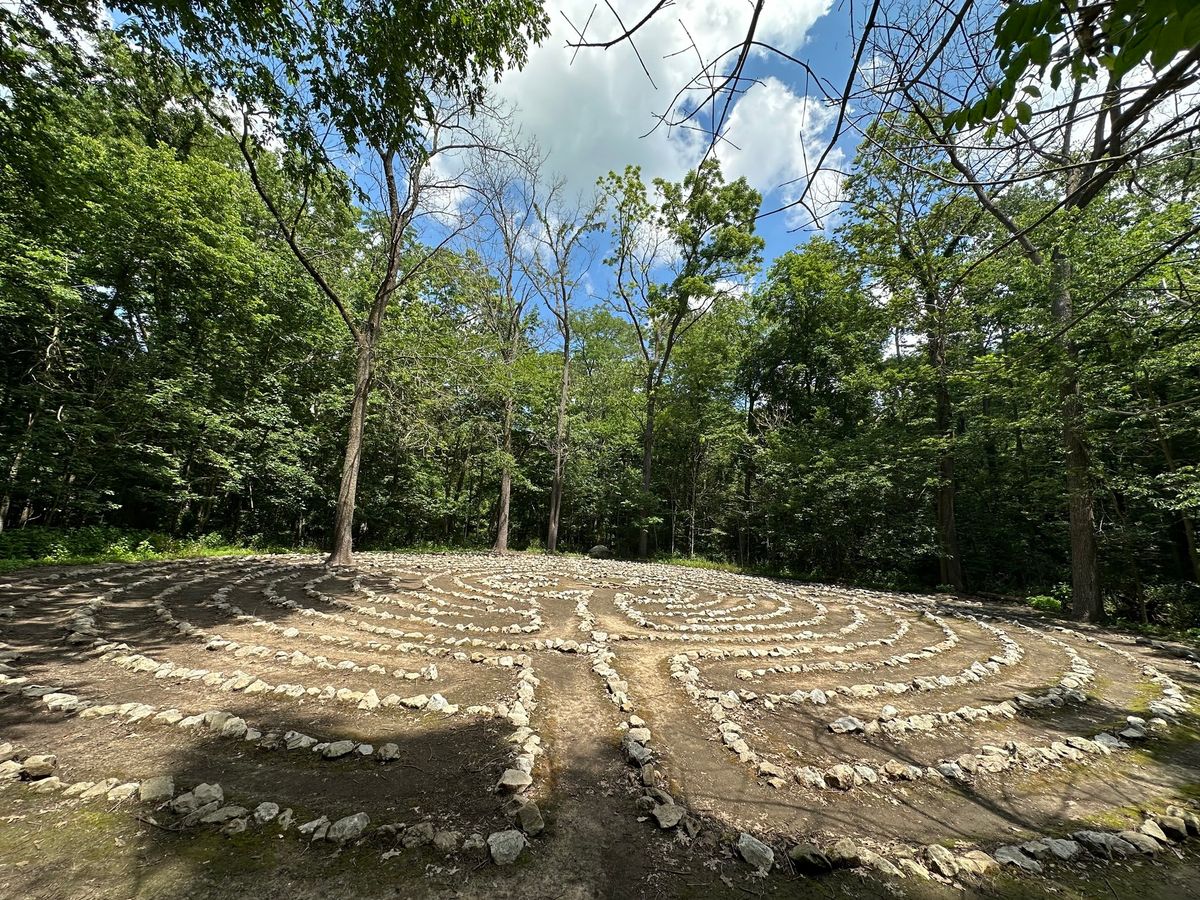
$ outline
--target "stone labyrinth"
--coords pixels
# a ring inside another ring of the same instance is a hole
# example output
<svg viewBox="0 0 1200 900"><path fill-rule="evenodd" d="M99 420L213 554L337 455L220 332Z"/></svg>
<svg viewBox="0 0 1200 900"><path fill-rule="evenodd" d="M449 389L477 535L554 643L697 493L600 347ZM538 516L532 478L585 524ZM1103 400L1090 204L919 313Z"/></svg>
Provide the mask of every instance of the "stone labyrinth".
<svg viewBox="0 0 1200 900"><path fill-rule="evenodd" d="M809 585L651 564L553 558L361 554L353 571L324 569L315 557L287 556L96 567L0 579L0 792L29 791L79 803L126 804L169 829L269 830L305 842L377 842L384 859L409 852L476 856L502 865L568 838L565 790L601 770L614 784L581 786L608 810L624 811L646 833L763 871L782 866L811 873L838 866L861 866L882 877L967 881L1007 864L1034 875L1050 864L1164 852L1200 827L1191 808L1172 808L1120 832L1075 827L1056 834L1038 808L1022 812L1014 796L1040 791L1078 798L1119 778L1120 759L1187 731L1196 665L1123 639L990 615L987 607L960 600ZM576 766L577 754L612 759L608 769Z"/></svg>

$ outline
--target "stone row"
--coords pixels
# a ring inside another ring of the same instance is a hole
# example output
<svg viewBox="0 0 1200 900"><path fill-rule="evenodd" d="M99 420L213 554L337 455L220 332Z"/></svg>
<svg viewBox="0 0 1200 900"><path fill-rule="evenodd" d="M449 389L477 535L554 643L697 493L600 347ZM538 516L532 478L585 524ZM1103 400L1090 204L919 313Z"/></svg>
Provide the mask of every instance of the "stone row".
<svg viewBox="0 0 1200 900"><path fill-rule="evenodd" d="M513 864L526 846L524 834L514 829L492 833L486 837L474 832L464 840L460 832L437 828L429 820L414 825L388 824L372 829L369 815L363 811L332 820L327 814L301 823L292 809L267 800L250 807L230 802L219 784L202 783L183 793L176 793L174 776L164 775L141 781L122 782L117 777L94 781L67 782L54 774L59 762L54 754L26 754L5 741L0 744L0 783L22 781L30 791L83 801L102 800L112 803L142 802L174 815L175 819L170 831L211 825L230 837L253 828L271 828L281 834L290 832L310 842L325 842L340 846L374 835L398 839L398 847L383 854L384 860L400 854L401 850L429 846L440 853L488 853L497 865Z"/></svg>

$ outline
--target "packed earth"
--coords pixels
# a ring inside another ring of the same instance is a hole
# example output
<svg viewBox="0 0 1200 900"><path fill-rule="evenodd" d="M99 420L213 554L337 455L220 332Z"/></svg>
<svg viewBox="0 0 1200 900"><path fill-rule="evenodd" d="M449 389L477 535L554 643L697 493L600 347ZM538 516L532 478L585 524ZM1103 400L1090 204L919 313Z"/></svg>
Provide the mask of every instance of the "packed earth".
<svg viewBox="0 0 1200 900"><path fill-rule="evenodd" d="M0 896L81 896L159 896L187 889L192 895L243 896L235 876L267 873L259 896L696 896L794 893L817 885L851 896L962 894L1041 896L1151 867L1173 896L1190 896L1169 873L1188 872L1200 828L1196 794L1200 758L1192 706L1200 665L1185 649L1093 629L1067 628L1002 605L946 595L883 593L644 563L541 556L360 554L353 569L326 569L317 557L295 555L44 570L6 576L0 593Z"/></svg>

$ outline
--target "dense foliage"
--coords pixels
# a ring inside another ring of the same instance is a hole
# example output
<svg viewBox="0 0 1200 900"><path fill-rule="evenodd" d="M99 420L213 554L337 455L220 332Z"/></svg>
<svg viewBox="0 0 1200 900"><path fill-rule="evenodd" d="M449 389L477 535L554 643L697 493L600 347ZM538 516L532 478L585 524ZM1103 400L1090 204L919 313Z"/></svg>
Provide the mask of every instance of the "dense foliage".
<svg viewBox="0 0 1200 900"><path fill-rule="evenodd" d="M565 304L569 328L533 296L567 296L542 282L517 308L514 288L466 241L431 250L409 229L401 252L426 261L399 290L375 353L354 524L357 547L494 544L502 479L509 479L508 543L517 549L542 546L559 442L565 440L559 549L580 551L602 542L620 553L671 556L700 556L818 578L1041 595L1044 607L1065 599L1070 576L1060 418L1061 355L1046 274L1009 244L970 196L936 177L949 165L936 149L888 146L885 130L857 156L839 226L760 266L752 216L759 198L742 180L726 183L713 161L678 184L644 185L635 168L602 180L599 213L580 222L588 278L609 293ZM4 43L0 122L0 527L9 535L38 528L117 528L226 541L329 546L356 364L344 322L282 240L233 138L207 114L181 72L105 33L85 49L35 29ZM1178 625L1196 624L1200 606L1195 516L1200 515L1200 327L1194 242L1177 242L1148 272L1139 269L1196 215L1198 178L1186 155L1168 154L1135 185L1115 182L1064 226L1044 215L1055 203L1055 176L1029 181L1003 195L1005 214L1067 249L1076 308L1074 365L1089 444L1103 590L1111 612ZM273 196L309 210L306 251L335 271L353 318L372 302L371 250L387 227L336 182L319 189L261 150L259 172ZM550 278L555 267L536 255L508 273L526 281Z"/></svg>

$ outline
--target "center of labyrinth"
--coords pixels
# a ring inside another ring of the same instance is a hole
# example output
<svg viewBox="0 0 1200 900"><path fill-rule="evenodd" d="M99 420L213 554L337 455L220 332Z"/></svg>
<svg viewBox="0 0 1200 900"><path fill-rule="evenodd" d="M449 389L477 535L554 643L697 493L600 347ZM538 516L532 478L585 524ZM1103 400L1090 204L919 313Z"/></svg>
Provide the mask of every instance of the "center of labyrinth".
<svg viewBox="0 0 1200 900"><path fill-rule="evenodd" d="M1118 834L1075 827L1060 841L1051 834L1065 804L1130 800L1132 754L1190 732L1186 686L1196 669L1126 639L990 615L986 606L962 600L819 586L660 565L555 558L362 554L354 571L327 571L312 557L289 556L94 568L7 580L0 596L0 779L8 787L80 802L146 804L160 828L284 831L305 842L377 842L385 860L402 854L475 855L506 865L526 853L549 857L587 832L597 879L614 842L664 831L664 847L738 859L760 871L782 862L806 871L861 864L883 876L970 880L1006 862L1034 874L1056 859L1157 851L1173 839L1158 826ZM1199 822L1187 810L1174 810L1184 829ZM1025 788L1037 778L1044 801Z"/></svg>

